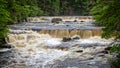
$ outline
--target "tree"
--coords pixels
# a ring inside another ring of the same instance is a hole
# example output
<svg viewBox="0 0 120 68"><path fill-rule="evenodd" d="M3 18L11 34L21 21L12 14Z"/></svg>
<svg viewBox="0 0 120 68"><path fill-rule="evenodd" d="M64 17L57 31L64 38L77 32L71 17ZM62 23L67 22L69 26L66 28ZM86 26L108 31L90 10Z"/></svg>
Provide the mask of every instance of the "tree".
<svg viewBox="0 0 120 68"><path fill-rule="evenodd" d="M118 41L116 42L120 42L120 1L118 0L108 0L110 1L106 0L97 0L97 3L96 4L91 11L91 12L94 16L95 21L96 20L95 24L100 25L98 26L103 26L104 28L103 27L103 32L102 37L107 38L115 37L113 38L115 38L115 42ZM110 59L111 67L112 68L120 68L120 44L113 44L113 46L111 50L111 52L117 53L118 54L117 57L111 60Z"/></svg>
<svg viewBox="0 0 120 68"><path fill-rule="evenodd" d="M96 0L37 0L38 4L38 5L41 9L42 10L43 10L44 15L52 16L59 15L89 15L89 12L91 8L96 2Z"/></svg>
<svg viewBox="0 0 120 68"><path fill-rule="evenodd" d="M43 12L39 6L38 8L38 5L37 0L30 0L32 1L28 0L8 0L8 4L7 2L8 7L7 7L9 12L10 12L11 21L12 23L15 22L24 22L22 21L26 20L27 17L32 16L37 16L42 15Z"/></svg>
<svg viewBox="0 0 120 68"><path fill-rule="evenodd" d="M6 5L7 1L5 0L0 0L0 44L1 46L4 42L5 44L5 38L7 35L8 30L7 23L10 19L9 17L9 13L6 9Z"/></svg>
<svg viewBox="0 0 120 68"><path fill-rule="evenodd" d="M107 1L103 0L97 0L96 6L92 8L94 9L91 10L92 15L93 14L96 21L96 24L99 25L103 26L104 27L103 30L104 31L102 35L103 37L108 38L115 37L115 41L116 40L120 41L119 38L120 40L120 1L118 0L111 0Z"/></svg>
<svg viewBox="0 0 120 68"><path fill-rule="evenodd" d="M46 15L52 16L59 15L60 7L59 9L60 5L60 0L38 0L38 5L41 9L42 11L43 9L43 14Z"/></svg>
<svg viewBox="0 0 120 68"><path fill-rule="evenodd" d="M3 43L7 43L5 41L5 37L7 37L8 27L7 25L9 24L13 24L15 22L23 22L27 17L32 16L38 16L42 14L43 13L41 9L40 10L40 6L39 8L38 5L37 0L31 0L33 1L27 0L0 0L0 45L5 44Z"/></svg>

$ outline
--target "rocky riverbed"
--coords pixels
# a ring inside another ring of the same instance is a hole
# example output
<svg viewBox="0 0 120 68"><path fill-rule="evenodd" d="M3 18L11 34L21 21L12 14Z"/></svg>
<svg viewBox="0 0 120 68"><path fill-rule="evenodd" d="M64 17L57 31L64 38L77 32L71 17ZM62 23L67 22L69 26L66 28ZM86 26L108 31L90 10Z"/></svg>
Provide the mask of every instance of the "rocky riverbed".
<svg viewBox="0 0 120 68"><path fill-rule="evenodd" d="M93 24L91 23L93 22L62 22L57 24L53 23L26 23L13 25L9 26L11 27L10 32L8 35L8 39L7 40L8 44L12 45L12 48L8 49L0 49L0 68L110 68L110 66L108 62L108 59L112 58L114 55L109 52L109 49L112 47L108 44L112 43L113 39L102 39L100 36L102 31L101 30L102 27L98 27Z"/></svg>
<svg viewBox="0 0 120 68"><path fill-rule="evenodd" d="M104 47L100 47L96 46L98 47L86 47L88 48L76 47L70 48L69 50L71 53L67 55L56 60L55 59L53 63L53 61L48 63L48 64L44 66L47 68L110 68L110 66L108 62L107 63L108 59L112 58L112 55L109 54L108 51L106 51L103 49L107 47L102 46Z"/></svg>
<svg viewBox="0 0 120 68"><path fill-rule="evenodd" d="M7 51L6 53L2 52L0 53L1 57L0 59L1 63L0 62L2 68L102 68L100 67L106 68L110 68L110 66L107 61L107 59L112 58L113 55L109 53L109 51L105 48L111 47L107 45L112 42L112 39L107 40L105 39L100 38L99 36L91 37L87 39L72 39L66 42L64 42L62 38L54 38L50 36L47 34L40 34L36 32L29 30L31 31L25 31L25 33L17 34L10 34L8 35L9 39L8 41L12 46L11 50Z"/></svg>
<svg viewBox="0 0 120 68"><path fill-rule="evenodd" d="M38 47L39 51L35 52L34 53L32 49L27 51L28 52L24 52L13 50L6 53L0 53L1 58L0 63L1 61L0 65L1 63L0 67L3 68L102 68L100 67L105 68L110 68L110 66L108 62L107 63L107 59L112 58L112 55L110 54L106 51L104 51L104 48L106 47L97 47L93 48L93 47L88 48L84 48L72 47L72 49L66 50L56 49L52 49L46 48L48 49L41 48L43 49L39 48ZM101 49L103 50L100 50ZM75 51L72 51L73 50Z"/></svg>

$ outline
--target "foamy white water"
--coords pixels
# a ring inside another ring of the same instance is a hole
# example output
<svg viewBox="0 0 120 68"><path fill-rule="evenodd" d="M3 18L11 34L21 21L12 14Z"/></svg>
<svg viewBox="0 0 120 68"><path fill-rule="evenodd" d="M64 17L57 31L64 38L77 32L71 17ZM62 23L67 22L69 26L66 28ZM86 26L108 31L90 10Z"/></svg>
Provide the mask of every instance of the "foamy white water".
<svg viewBox="0 0 120 68"><path fill-rule="evenodd" d="M21 64L20 62L24 61L23 62L24 66L22 66L22 67L33 66L35 68L41 67L43 68L46 63L50 61L52 61L56 59L58 59L62 56L64 56L68 54L69 53L68 51L64 51L55 49L48 49L42 46L59 46L57 45L61 44L60 39L54 38L53 38L50 36L46 34L47 35L41 34L36 33L38 32L28 31L23 31L26 33L18 34L10 34L8 35L9 39L9 41L8 39L9 44L12 44L15 50L19 53L20 53L20 55L16 55L15 59L14 57L13 60L16 59L17 64L11 64L7 67L11 68L14 67L19 67L19 64Z"/></svg>
<svg viewBox="0 0 120 68"><path fill-rule="evenodd" d="M110 44L113 40L114 39L104 39L99 36L93 36L95 37L91 37L87 39L82 39L78 40L79 44L87 46L90 45L106 45Z"/></svg>
<svg viewBox="0 0 120 68"><path fill-rule="evenodd" d="M13 60L17 63L13 63L7 66L9 68L15 68L19 67L28 68L26 67L31 68L44 68L44 67L49 61L50 63L53 62L55 60L61 58L59 57L63 57L71 53L70 51L66 51L60 50L53 48L55 49L51 49L48 47L53 47L62 46L63 43L61 38L53 38L47 34L40 34L34 31L29 30L27 31L23 31L25 32L20 31L18 31L23 33L19 34L9 34L8 37L9 39L8 40L9 44L12 44L17 53L15 57L10 60L13 61ZM74 45L75 44L82 44L86 45L90 44L88 45L97 44L108 44L113 40L108 40L100 38L101 37L95 36L97 37L93 37L86 39L72 40L76 42L71 43ZM91 50L87 49L83 52L88 52ZM70 45L72 44L67 44L68 48L69 46ZM73 41L69 41L69 43L71 42Z"/></svg>

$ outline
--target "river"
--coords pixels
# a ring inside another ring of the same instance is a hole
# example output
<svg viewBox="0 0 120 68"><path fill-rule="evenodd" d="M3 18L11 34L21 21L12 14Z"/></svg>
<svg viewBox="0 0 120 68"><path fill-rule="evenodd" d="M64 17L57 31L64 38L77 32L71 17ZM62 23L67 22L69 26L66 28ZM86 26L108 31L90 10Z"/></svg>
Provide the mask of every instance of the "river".
<svg viewBox="0 0 120 68"><path fill-rule="evenodd" d="M89 20L91 21L76 21L78 22L68 21L64 22L62 21L57 24L58 23L42 22L27 22L20 24L11 25L10 33L8 34L8 38L7 40L8 44L12 45L12 48L10 49L6 49L6 52L5 52L1 50L5 50L5 49L1 49L0 54L0 67L3 68L110 68L110 66L108 62L107 61L108 58L112 58L112 55L108 52L110 51L105 50L113 40L111 39L102 39L101 36L102 31L101 29L102 27L95 26L93 23L93 21Z"/></svg>

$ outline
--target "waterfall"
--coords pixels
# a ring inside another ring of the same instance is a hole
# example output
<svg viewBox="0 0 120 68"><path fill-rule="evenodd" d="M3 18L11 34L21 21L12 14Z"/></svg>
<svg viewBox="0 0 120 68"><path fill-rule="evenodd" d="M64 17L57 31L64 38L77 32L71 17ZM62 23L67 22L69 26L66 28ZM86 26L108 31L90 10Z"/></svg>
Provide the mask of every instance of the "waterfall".
<svg viewBox="0 0 120 68"><path fill-rule="evenodd" d="M53 37L60 38L67 37L71 37L75 35L79 35L80 37L80 38L84 39L85 38L89 38L95 36L101 36L101 32L103 31L99 30L42 30L38 33L43 34L48 34Z"/></svg>
<svg viewBox="0 0 120 68"><path fill-rule="evenodd" d="M27 23L13 25L9 26L11 27L10 32L8 35L8 40L7 38L8 44L10 44L14 47L12 48L13 52L14 53L10 52L14 55L8 60L8 64L3 67L6 68L53 68L48 66L50 65L55 63L54 61L58 60L61 61L66 59L67 58L79 58L80 60L79 62L86 63L84 64L88 63L89 59L89 58L93 58L92 61L94 61L97 59L101 62L101 59L103 62L107 60L102 60L107 58L106 57L102 57L100 60L99 56L98 58L95 57L107 46L103 46L103 45L107 45L111 43L114 40L110 39L111 40L102 39L101 36L102 31L101 28L103 27L98 27L92 24L93 21L91 17L83 17L75 16L71 17L68 16L64 17L47 17L33 18L29 18L30 21ZM50 21L54 18L62 18L63 21L57 24L55 23L50 23ZM71 40L65 42L63 41L63 37L67 37L72 39ZM79 39L73 39L73 38L77 36L81 38ZM9 55L5 55L5 58L6 60L6 56L10 56ZM83 60L85 61L81 61L81 60ZM69 22L66 21L71 21ZM29 23L32 22L34 23ZM109 54L108 57L110 56ZM76 20L78 21L75 21ZM38 23L35 23L36 22ZM85 48L86 47L88 48Z"/></svg>

